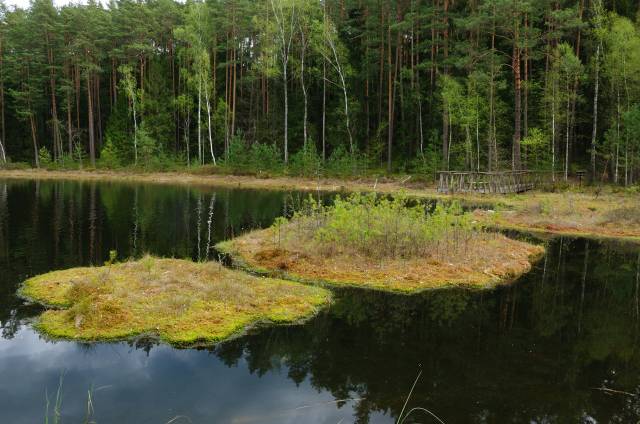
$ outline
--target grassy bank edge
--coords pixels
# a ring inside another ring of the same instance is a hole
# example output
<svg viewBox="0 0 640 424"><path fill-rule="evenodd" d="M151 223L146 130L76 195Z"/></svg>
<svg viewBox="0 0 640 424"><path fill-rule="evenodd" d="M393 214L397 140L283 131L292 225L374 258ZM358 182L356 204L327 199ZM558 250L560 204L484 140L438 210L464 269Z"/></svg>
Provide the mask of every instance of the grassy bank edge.
<svg viewBox="0 0 640 424"><path fill-rule="evenodd" d="M640 236L615 236L604 233L604 234L589 231L571 230L550 230L532 226L523 226L510 223L498 222L493 221L487 228L495 231L504 232L514 232L519 234L531 236L546 241L557 237L578 238L587 239L595 241L630 243L635 244L640 244Z"/></svg>
<svg viewBox="0 0 640 424"><path fill-rule="evenodd" d="M53 171L33 169L17 170L0 170L0 178L13 179L89 181L138 182L156 184L179 185L231 188L260 189L279 191L288 190L331 192L343 191L348 192L364 191L369 192L373 191L392 194L402 191L414 197L425 198L447 197L421 183L413 186L403 182L399 176L377 179L368 177L364 178L345 179L331 178L311 178L288 176L275 176L262 178L257 176L226 174L209 174L182 172L138 172L102 170L70 171Z"/></svg>

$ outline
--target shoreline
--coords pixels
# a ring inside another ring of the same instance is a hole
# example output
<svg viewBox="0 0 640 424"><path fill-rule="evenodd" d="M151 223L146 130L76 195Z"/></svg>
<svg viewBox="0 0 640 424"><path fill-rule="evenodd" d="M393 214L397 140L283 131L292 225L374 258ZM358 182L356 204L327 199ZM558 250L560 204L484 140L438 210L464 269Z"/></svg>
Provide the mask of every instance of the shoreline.
<svg viewBox="0 0 640 424"><path fill-rule="evenodd" d="M260 178L255 176L226 174L201 174L182 172L139 172L92 170L55 171L32 169L18 170L0 170L0 179L21 180L52 180L114 182L181 186L268 190L275 191L289 190L309 192L374 192L391 195L401 192L412 198L434 200L455 200L473 208L488 208L497 210L501 218L496 220L481 212L477 219L485 221L487 226L506 231L512 230L533 235L580 237L599 240L613 240L640 243L640 224L621 222L617 225L603 225L594 220L595 203L602 218L619 208L622 203L626 203L627 209L640 202L640 194L614 192L608 188L605 194L584 192L563 191L551 193L534 191L523 194L502 195L460 194L449 195L438 193L434 186L421 182L417 183L407 179L394 178L375 179L369 178L355 179L323 178L317 179L282 176ZM563 216L556 217L536 210L555 206L571 210L581 203L584 210L574 210L579 215L567 219L569 225L552 225L557 221L563 220ZM623 235L619 228L625 228Z"/></svg>
<svg viewBox="0 0 640 424"><path fill-rule="evenodd" d="M436 198L447 197L440 194L432 187L417 187L404 184L400 181L380 181L376 179L353 179L325 178L315 179L303 177L276 176L263 178L247 175L221 174L201 174L182 172L134 172L103 170L82 171L78 170L67 171L27 169L25 170L0 170L0 179L62 180L83 181L106 181L196 186L209 187L236 188L273 190L288 190L334 192L345 191L349 192L364 191L374 191L391 194L403 191L409 196L424 198Z"/></svg>

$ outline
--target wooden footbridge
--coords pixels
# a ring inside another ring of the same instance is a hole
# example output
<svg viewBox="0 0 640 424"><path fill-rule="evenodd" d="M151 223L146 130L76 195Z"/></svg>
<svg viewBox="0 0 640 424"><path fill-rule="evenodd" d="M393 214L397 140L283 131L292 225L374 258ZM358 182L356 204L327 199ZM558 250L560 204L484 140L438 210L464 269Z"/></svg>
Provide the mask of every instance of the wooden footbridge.
<svg viewBox="0 0 640 424"><path fill-rule="evenodd" d="M437 171L438 192L451 194L454 193L497 193L501 194L514 193L519 193L539 188L552 182L553 178L553 174L549 172L529 171L474 172L446 171Z"/></svg>

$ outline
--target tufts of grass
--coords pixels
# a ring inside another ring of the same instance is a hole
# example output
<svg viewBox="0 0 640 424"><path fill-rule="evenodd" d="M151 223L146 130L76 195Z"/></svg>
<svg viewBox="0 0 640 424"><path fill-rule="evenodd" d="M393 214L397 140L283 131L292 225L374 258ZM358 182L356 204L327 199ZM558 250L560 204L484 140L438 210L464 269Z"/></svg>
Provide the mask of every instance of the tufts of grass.
<svg viewBox="0 0 640 424"><path fill-rule="evenodd" d="M50 336L88 341L116 340L144 334L156 334L164 341L176 345L187 345L216 342L235 335L260 322L289 323L304 319L314 314L319 308L330 301L330 293L323 289L280 280L255 277L222 267L215 263L195 263L183 260L158 258L147 256L140 260L108 265L103 267L77 268L49 273L27 280L21 289L21 296L52 307L41 315L36 327Z"/></svg>
<svg viewBox="0 0 640 424"><path fill-rule="evenodd" d="M623 238L634 240L640 239L640 216L637 205L639 200L637 195L614 193L608 191L596 194L568 192L558 193L547 193L535 192L505 197L497 215L491 216L486 211L478 210L474 213L477 219L493 226L503 228L511 228L526 231L582 236Z"/></svg>
<svg viewBox="0 0 640 424"><path fill-rule="evenodd" d="M502 235L487 232L473 219L473 215L466 213L455 203L447 207L439 205L429 214L421 204L412 205L403 196L392 200L357 194L345 199L338 198L330 208L311 200L289 220L281 218L269 229L256 231L217 246L219 250L228 254L236 264L254 271L307 282L318 282L336 285L352 285L392 291L411 292L451 285L485 287L512 280L529 270L532 262L544 253L542 247L510 239Z"/></svg>

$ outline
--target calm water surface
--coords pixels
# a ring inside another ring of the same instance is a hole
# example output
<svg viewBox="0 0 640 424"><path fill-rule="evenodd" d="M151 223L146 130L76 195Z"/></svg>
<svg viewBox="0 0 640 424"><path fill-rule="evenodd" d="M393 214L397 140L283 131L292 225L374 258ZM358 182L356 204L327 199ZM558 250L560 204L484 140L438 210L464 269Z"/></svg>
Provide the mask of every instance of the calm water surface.
<svg viewBox="0 0 640 424"><path fill-rule="evenodd" d="M40 311L38 306L26 304L14 295L19 284L29 276L56 269L103 262L113 248L121 258L149 253L183 258L216 259L213 244L254 227L265 227L307 195L261 191L76 182L0 182L0 423L44 423L47 395L53 404L62 377L62 423L84 423L88 391L92 391L96 423L234 423L394 423L418 371L423 371L408 407L425 406L449 423L636 423L640 418L639 248L632 245L559 238L550 243L548 256L517 284L489 292L475 293L463 290L447 290L411 297L359 291L339 291L334 305L306 325L257 329L241 338L206 349L179 350L147 340L93 345L46 340L32 330L29 323ZM423 414L405 422L431 423Z"/></svg>

